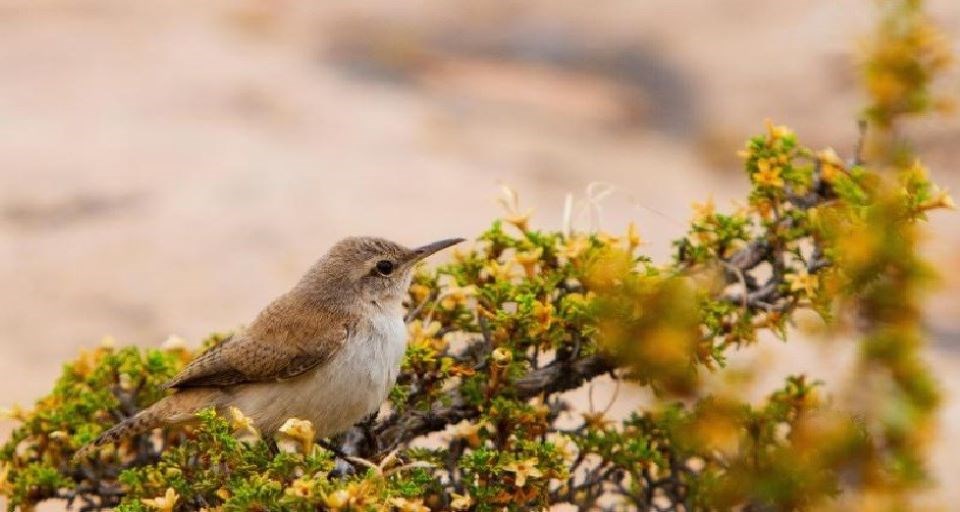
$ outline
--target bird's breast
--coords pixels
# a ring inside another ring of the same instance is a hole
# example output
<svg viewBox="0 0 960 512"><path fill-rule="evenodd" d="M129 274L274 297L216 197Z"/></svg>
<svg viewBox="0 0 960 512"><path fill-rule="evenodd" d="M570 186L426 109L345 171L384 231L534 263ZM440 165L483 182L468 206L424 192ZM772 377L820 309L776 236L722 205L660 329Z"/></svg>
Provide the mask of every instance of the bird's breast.
<svg viewBox="0 0 960 512"><path fill-rule="evenodd" d="M358 323L340 349L326 362L311 372L300 377L267 385L250 386L232 398L232 405L236 405L248 415L253 415L258 427L265 432L275 431L283 422L292 417L311 420L320 436L324 437L344 431L380 408L397 378L406 346L406 329L400 314L390 315L370 315Z"/></svg>

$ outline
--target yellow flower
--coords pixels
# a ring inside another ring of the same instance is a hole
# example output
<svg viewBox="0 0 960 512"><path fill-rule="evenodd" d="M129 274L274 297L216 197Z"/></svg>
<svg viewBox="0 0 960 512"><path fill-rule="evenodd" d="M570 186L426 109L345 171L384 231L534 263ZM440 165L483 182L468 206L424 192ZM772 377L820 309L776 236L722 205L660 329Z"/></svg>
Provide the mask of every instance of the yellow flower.
<svg viewBox="0 0 960 512"><path fill-rule="evenodd" d="M351 503L351 496L347 489L339 489L323 497L324 504L332 510L337 511L344 509Z"/></svg>
<svg viewBox="0 0 960 512"><path fill-rule="evenodd" d="M521 213L516 213L510 214L504 218L505 221L513 225L523 232L527 232L529 225L529 221L534 210L531 208Z"/></svg>
<svg viewBox="0 0 960 512"><path fill-rule="evenodd" d="M472 506L474 502L472 498L467 491L462 495L455 493L451 493L452 498L450 505L450 507L454 510L460 511L467 510Z"/></svg>
<svg viewBox="0 0 960 512"><path fill-rule="evenodd" d="M412 347L418 347L438 351L445 349L447 344L445 340L437 337L441 327L441 323L434 321L429 322L425 327L419 319L409 323L408 330L410 334L410 340L409 345Z"/></svg>
<svg viewBox="0 0 960 512"><path fill-rule="evenodd" d="M619 244L620 238L604 231L599 231L596 235L599 241L606 245L614 245Z"/></svg>
<svg viewBox="0 0 960 512"><path fill-rule="evenodd" d="M573 260L577 258L590 247L589 240L585 237L577 235L571 235L560 248L559 253L569 260Z"/></svg>
<svg viewBox="0 0 960 512"><path fill-rule="evenodd" d="M429 508L423 505L423 501L419 499L415 500L410 500L400 497L390 498L390 503L401 512L430 512Z"/></svg>
<svg viewBox="0 0 960 512"><path fill-rule="evenodd" d="M535 336L544 332L548 331L553 322L554 305L547 303L543 303L538 301L533 304L533 312L534 323L530 328L530 335Z"/></svg>
<svg viewBox="0 0 960 512"><path fill-rule="evenodd" d="M323 495L323 500L325 505L332 510L336 511L345 510L364 510L366 499L370 492L370 487L368 481L350 483L345 488L339 489L329 494Z"/></svg>
<svg viewBox="0 0 960 512"><path fill-rule="evenodd" d="M503 195L498 201L506 212L505 221L513 225L522 232L528 231L529 220L533 213L533 209L528 209L522 212L519 207L519 201L517 193L510 187L505 185L501 187Z"/></svg>
<svg viewBox="0 0 960 512"><path fill-rule="evenodd" d="M108 335L103 337L100 341L100 347L106 349L111 349L115 348L116 344L116 340L112 335Z"/></svg>
<svg viewBox="0 0 960 512"><path fill-rule="evenodd" d="M255 427L252 419L247 416L237 407L231 406L229 412L231 417L230 424L233 429L235 434L240 434L236 437L242 441L256 441L259 437L259 433Z"/></svg>
<svg viewBox="0 0 960 512"><path fill-rule="evenodd" d="M576 459L579 453L579 447L573 439L564 434L557 434L552 443L555 447L563 460L568 464L572 464Z"/></svg>
<svg viewBox="0 0 960 512"><path fill-rule="evenodd" d="M796 273L785 275L785 279L789 285L792 292L802 291L808 296L813 296L815 293L819 285L818 276L809 274L805 268Z"/></svg>
<svg viewBox="0 0 960 512"><path fill-rule="evenodd" d="M434 321L429 322L425 327L421 320L414 320L409 324L408 329L411 338L415 339L422 338L431 338L435 337L441 328L440 322Z"/></svg>
<svg viewBox="0 0 960 512"><path fill-rule="evenodd" d="M834 149L829 148L817 152L817 157L820 163L820 169L822 178L828 183L832 183L838 175L842 173L845 166L843 162Z"/></svg>
<svg viewBox="0 0 960 512"><path fill-rule="evenodd" d="M470 297L474 296L476 293L476 288L474 285L470 285L461 287L456 285L451 285L441 296L440 304L445 309L451 310L460 305L466 305Z"/></svg>
<svg viewBox="0 0 960 512"><path fill-rule="evenodd" d="M639 234L639 233L634 222L630 222L628 225L626 235L625 237L627 242L628 249L632 251L637 248L644 244L645 242Z"/></svg>
<svg viewBox="0 0 960 512"><path fill-rule="evenodd" d="M80 377L87 377L96 365L97 365L99 358L96 352L80 349L78 359L73 363L72 367L74 374Z"/></svg>
<svg viewBox="0 0 960 512"><path fill-rule="evenodd" d="M514 267L512 260L502 264L495 260L489 260L481 270L480 277L484 279L491 279L494 281L508 281L512 280Z"/></svg>
<svg viewBox="0 0 960 512"><path fill-rule="evenodd" d="M947 190L943 190L938 192L933 198L919 205L920 210L924 211L938 209L955 209L955 202Z"/></svg>
<svg viewBox="0 0 960 512"><path fill-rule="evenodd" d="M28 419L29 415L26 410L24 410L22 406L16 404L10 407L0 407L0 419L8 419L20 422L24 422Z"/></svg>
<svg viewBox="0 0 960 512"><path fill-rule="evenodd" d="M538 458L534 457L527 459L513 462L505 466L504 469L515 474L515 483L517 487L524 487L528 478L537 478L542 477L542 473L538 467Z"/></svg>
<svg viewBox="0 0 960 512"><path fill-rule="evenodd" d="M776 187L778 188L783 187L784 183L780 173L780 167L771 167L769 161L765 160L759 160L757 163L758 167L758 171L752 175L754 180L758 185Z"/></svg>
<svg viewBox="0 0 960 512"><path fill-rule="evenodd" d="M410 285L409 292L413 297L416 304L424 303L429 297L431 293L431 288L425 285L417 283Z"/></svg>
<svg viewBox="0 0 960 512"><path fill-rule="evenodd" d="M313 494L313 480L302 477L293 481L289 487L285 491L286 495L302 498L310 498Z"/></svg>
<svg viewBox="0 0 960 512"><path fill-rule="evenodd" d="M512 359L513 355L511 350L505 347L498 347L492 351L491 356L495 366L502 368L508 366Z"/></svg>
<svg viewBox="0 0 960 512"><path fill-rule="evenodd" d="M150 499L142 498L141 500L142 504L160 511L161 512L172 512L179 498L179 496L172 487L167 489L164 496Z"/></svg>
<svg viewBox="0 0 960 512"><path fill-rule="evenodd" d="M792 130L786 126L782 125L774 125L770 119L766 119L765 124L767 129L770 142L774 142L778 140L789 136L793 134Z"/></svg>
<svg viewBox="0 0 960 512"><path fill-rule="evenodd" d="M0 494L7 495L11 489L12 491L12 486L8 483L9 467L6 463L0 463Z"/></svg>
<svg viewBox="0 0 960 512"><path fill-rule="evenodd" d="M536 273L537 264L539 263L543 252L543 247L537 247L531 250L516 253L516 259L523 268L525 273L529 277L533 277Z"/></svg>
<svg viewBox="0 0 960 512"><path fill-rule="evenodd" d="M692 205L694 212L694 222L702 222L712 217L715 213L715 204L711 194L705 202L701 203L694 202Z"/></svg>
<svg viewBox="0 0 960 512"><path fill-rule="evenodd" d="M280 433L287 438L297 443L302 453L308 454L313 446L316 434L311 422L294 418L290 418L280 428ZM281 441L281 448L286 448L289 452L291 447L289 444L284 447Z"/></svg>
<svg viewBox="0 0 960 512"><path fill-rule="evenodd" d="M598 412L582 412L581 414L584 419L584 423L587 428L591 430L603 430L615 422L606 418L606 413L602 411Z"/></svg>

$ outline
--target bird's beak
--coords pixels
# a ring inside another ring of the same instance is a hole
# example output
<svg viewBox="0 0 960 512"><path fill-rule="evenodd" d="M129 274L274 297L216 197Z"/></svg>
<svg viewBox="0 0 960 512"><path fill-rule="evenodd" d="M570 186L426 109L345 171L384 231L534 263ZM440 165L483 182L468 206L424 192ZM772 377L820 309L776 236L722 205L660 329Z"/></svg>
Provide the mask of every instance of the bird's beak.
<svg viewBox="0 0 960 512"><path fill-rule="evenodd" d="M453 238L438 241L419 247L413 250L410 258L410 262L413 263L421 260L439 251L464 241L466 239L460 238Z"/></svg>

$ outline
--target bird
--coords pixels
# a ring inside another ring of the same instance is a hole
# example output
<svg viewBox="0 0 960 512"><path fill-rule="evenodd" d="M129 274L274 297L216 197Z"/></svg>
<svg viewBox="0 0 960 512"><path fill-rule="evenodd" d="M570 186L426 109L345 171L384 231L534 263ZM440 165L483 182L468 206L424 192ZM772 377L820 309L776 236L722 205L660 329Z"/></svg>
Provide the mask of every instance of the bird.
<svg viewBox="0 0 960 512"><path fill-rule="evenodd" d="M339 241L307 271L295 286L265 307L248 326L190 361L180 372L162 386L172 392L159 401L106 430L97 439L77 451L75 459L86 458L98 448L161 427L194 422L198 411L211 407L224 415L236 407L263 436L274 436L288 418L310 420L319 439L343 432L380 409L399 375L407 337L403 305L416 263L437 252L464 241L460 238L445 239L412 249L379 237L351 237Z"/></svg>

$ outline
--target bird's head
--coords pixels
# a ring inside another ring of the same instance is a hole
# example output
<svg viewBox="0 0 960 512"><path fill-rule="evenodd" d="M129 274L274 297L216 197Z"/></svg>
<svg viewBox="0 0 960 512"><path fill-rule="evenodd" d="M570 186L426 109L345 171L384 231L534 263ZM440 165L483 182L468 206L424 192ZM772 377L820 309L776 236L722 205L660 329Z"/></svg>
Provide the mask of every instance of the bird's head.
<svg viewBox="0 0 960 512"><path fill-rule="evenodd" d="M413 270L417 262L443 249L461 242L463 238L445 239L412 249L382 238L370 237L350 237L337 242L304 278L300 285L322 291L323 295L338 302L372 304L387 306L399 305L404 298L411 281Z"/></svg>

